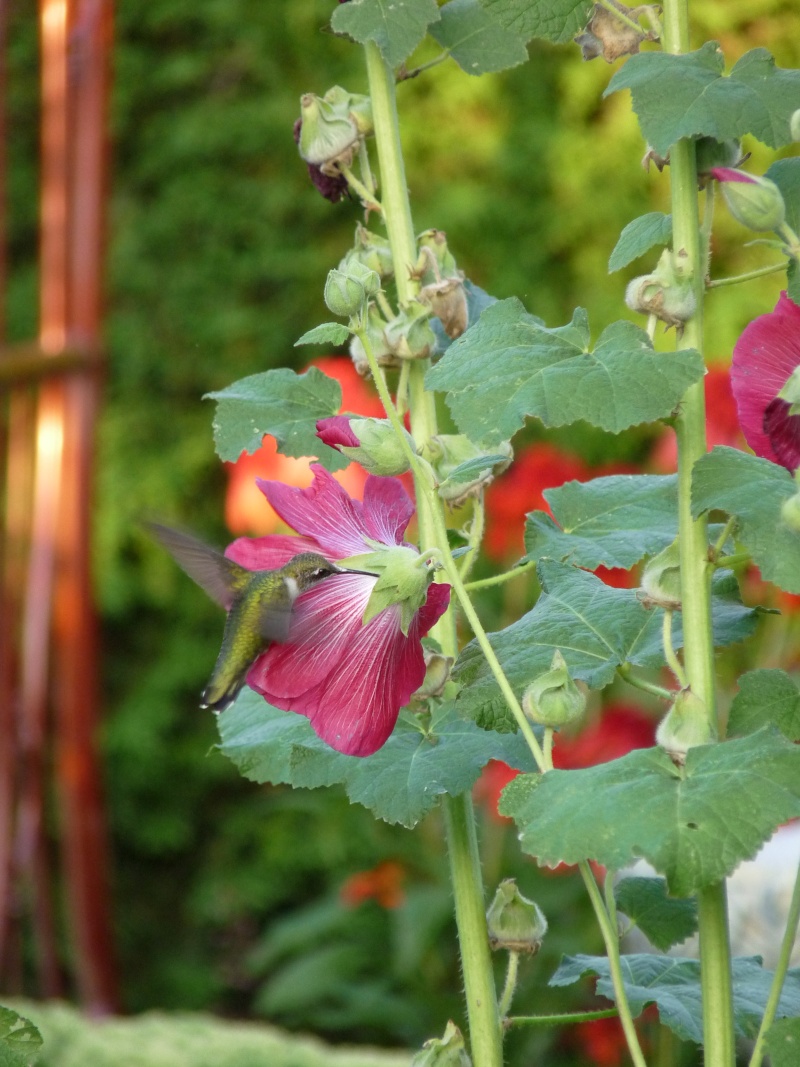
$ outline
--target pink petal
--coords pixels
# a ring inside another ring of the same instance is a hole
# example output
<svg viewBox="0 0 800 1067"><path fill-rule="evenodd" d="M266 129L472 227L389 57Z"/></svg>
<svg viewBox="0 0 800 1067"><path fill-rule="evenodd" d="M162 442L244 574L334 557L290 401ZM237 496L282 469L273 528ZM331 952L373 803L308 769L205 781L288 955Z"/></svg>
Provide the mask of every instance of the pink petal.
<svg viewBox="0 0 800 1067"><path fill-rule="evenodd" d="M775 398L767 407L764 419L764 429L768 436L779 463L792 473L800 467L800 415L792 415L790 403L780 398Z"/></svg>
<svg viewBox="0 0 800 1067"><path fill-rule="evenodd" d="M319 547L314 539L287 535L268 535L259 538L241 537L232 542L225 550L225 556L251 570L282 568L291 559L300 553L312 551L319 552Z"/></svg>
<svg viewBox="0 0 800 1067"><path fill-rule="evenodd" d="M783 292L780 297L774 311L757 318L745 328L735 345L731 368L731 383L739 414L739 420L747 442L756 454L777 463L777 458L763 425L766 408L777 395L800 362L800 308Z"/></svg>
<svg viewBox="0 0 800 1067"><path fill-rule="evenodd" d="M324 443L332 447L343 445L350 447L357 447L361 444L350 426L350 417L342 415L337 415L318 420L316 424L316 434Z"/></svg>
<svg viewBox="0 0 800 1067"><path fill-rule="evenodd" d="M414 505L398 478L371 476L367 480L364 491L363 514L366 527L370 537L389 545L402 543L402 536L414 512Z"/></svg>
<svg viewBox="0 0 800 1067"><path fill-rule="evenodd" d="M327 470L316 464L311 467L314 477L312 485L305 489L288 486L279 482L258 480L258 485L274 509L287 524L301 534L314 539L325 556L336 559L369 551L364 539L366 533L361 502L352 499Z"/></svg>
<svg viewBox="0 0 800 1067"><path fill-rule="evenodd" d="M373 581L356 575L328 580L298 599L297 637L284 646L273 646L257 660L248 675L248 683L275 706L306 715L316 733L337 751L365 757L380 748L391 733L400 710L423 680L425 668L420 640L448 606L450 589L444 585L431 585L426 602L413 621L407 637L400 630L400 607L393 605L362 627L361 618Z"/></svg>
<svg viewBox="0 0 800 1067"><path fill-rule="evenodd" d="M756 179L746 172L732 168L712 168L708 173L719 182L729 182L749 184L758 184Z"/></svg>

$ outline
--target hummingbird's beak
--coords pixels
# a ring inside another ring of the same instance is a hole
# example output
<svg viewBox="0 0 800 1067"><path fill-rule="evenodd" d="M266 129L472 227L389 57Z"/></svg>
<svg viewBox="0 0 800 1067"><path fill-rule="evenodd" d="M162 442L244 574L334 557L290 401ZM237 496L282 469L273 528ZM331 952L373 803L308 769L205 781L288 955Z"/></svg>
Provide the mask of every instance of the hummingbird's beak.
<svg viewBox="0 0 800 1067"><path fill-rule="evenodd" d="M338 567L338 572L344 574L352 574L379 577L379 573L351 568Z"/></svg>

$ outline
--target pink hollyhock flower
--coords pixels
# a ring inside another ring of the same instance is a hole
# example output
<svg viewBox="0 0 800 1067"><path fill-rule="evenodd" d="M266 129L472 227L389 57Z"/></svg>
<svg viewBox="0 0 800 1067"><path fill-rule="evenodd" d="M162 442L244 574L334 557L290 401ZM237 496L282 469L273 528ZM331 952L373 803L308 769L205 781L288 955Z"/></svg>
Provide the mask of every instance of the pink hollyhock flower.
<svg viewBox="0 0 800 1067"><path fill-rule="evenodd" d="M800 385L797 381L800 365L800 308L783 291L773 312L758 317L747 326L735 345L731 370L731 383L739 414L739 419L746 441L757 455L782 465L792 472L800 466L800 415L794 410L800 397Z"/></svg>
<svg viewBox="0 0 800 1067"><path fill-rule="evenodd" d="M421 584L414 603L391 603L362 621L379 578L363 574L337 575L304 592L296 599L288 643L274 644L257 658L247 676L247 683L275 707L305 715L318 736L338 752L365 757L380 748L388 738L403 707L423 681L425 670L421 640L449 605L450 587L441 583L424 586L428 578L413 549L401 540L413 512L412 502L397 479L371 476L366 480L363 503L352 499L326 469L314 464L312 485L307 490L263 480L257 483L276 512L297 534L238 539L229 546L225 555L251 570L279 568L300 552L315 551L332 561L369 555L369 570L406 565L414 568Z"/></svg>

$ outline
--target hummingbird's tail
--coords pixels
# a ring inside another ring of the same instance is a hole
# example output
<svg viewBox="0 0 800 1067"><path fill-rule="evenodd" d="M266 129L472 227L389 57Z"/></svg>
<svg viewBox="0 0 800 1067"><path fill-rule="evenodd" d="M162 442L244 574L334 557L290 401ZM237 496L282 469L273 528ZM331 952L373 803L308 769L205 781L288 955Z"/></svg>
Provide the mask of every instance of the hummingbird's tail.
<svg viewBox="0 0 800 1067"><path fill-rule="evenodd" d="M233 678L219 679L213 676L202 692L200 705L201 709L209 709L218 714L226 710L235 700L245 683L245 673Z"/></svg>

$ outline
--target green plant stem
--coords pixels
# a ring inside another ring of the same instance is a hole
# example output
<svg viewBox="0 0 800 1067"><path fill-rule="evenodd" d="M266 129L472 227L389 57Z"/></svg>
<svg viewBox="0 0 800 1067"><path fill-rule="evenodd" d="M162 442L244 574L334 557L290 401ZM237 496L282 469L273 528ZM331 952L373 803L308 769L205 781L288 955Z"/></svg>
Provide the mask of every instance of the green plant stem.
<svg viewBox="0 0 800 1067"><path fill-rule="evenodd" d="M340 167L342 175L346 178L348 185L360 198L365 208L369 211L374 211L383 214L383 209L381 204L374 195L356 176L349 167Z"/></svg>
<svg viewBox="0 0 800 1067"><path fill-rule="evenodd" d="M474 817L470 793L455 797L445 797L442 806L446 830L457 925L470 1031L471 1056L475 1067L502 1067L502 1031L493 976L483 896L483 888Z"/></svg>
<svg viewBox="0 0 800 1067"><path fill-rule="evenodd" d="M536 564L532 561L520 565L509 571L483 579L479 579L465 584L465 589L470 590L487 588L501 584L518 577L534 569Z"/></svg>
<svg viewBox="0 0 800 1067"><path fill-rule="evenodd" d="M672 700L675 696L675 692L651 682L648 681L633 673L632 666L628 663L624 663L617 668L617 672L620 677L629 684L645 692L665 700Z"/></svg>
<svg viewBox="0 0 800 1067"><path fill-rule="evenodd" d="M731 277L709 280L706 284L709 289L730 285L738 284L786 270L786 262L779 263L760 268Z"/></svg>
<svg viewBox="0 0 800 1067"><path fill-rule="evenodd" d="M763 1059L765 1038L775 1018L779 1002L800 920L800 865L799 863L778 960L765 1010L748 1067L760 1067Z"/></svg>
<svg viewBox="0 0 800 1067"><path fill-rule="evenodd" d="M504 1025L508 1028L519 1025L538 1026L566 1026L608 1018L617 1017L619 1013L616 1008L593 1011L545 1015L515 1016L507 1017Z"/></svg>
<svg viewBox="0 0 800 1067"><path fill-rule="evenodd" d="M592 904L604 940L617 1009L630 1054L635 1067L647 1067L636 1030L628 1001L623 978L619 948L619 939L616 927L616 907L609 913L587 861L582 861L578 866ZM606 872L607 883L612 877L611 872ZM613 899L613 886L611 892Z"/></svg>
<svg viewBox="0 0 800 1067"><path fill-rule="evenodd" d="M553 769L553 755L554 731L552 727L545 727L543 742L543 750L545 767L548 771Z"/></svg>
<svg viewBox="0 0 800 1067"><path fill-rule="evenodd" d="M693 520L691 508L691 485L693 464L706 452L704 386L702 380L686 390L675 424L678 447L678 497L684 660L689 685L705 709L712 737L718 733L710 602L710 577L713 569L708 560L706 519ZM725 886L723 882L699 890L698 907L705 1066L710 1067L734 1067L735 1051L731 963ZM670 166L674 251L679 270L695 290L697 313L687 322L682 343L702 352L705 265L699 223L695 147L692 141L683 138L670 148ZM682 54L690 51L689 0L663 0L664 48L670 54Z"/></svg>
<svg viewBox="0 0 800 1067"><path fill-rule="evenodd" d="M687 680L682 666L674 649L672 638L672 622L673 612L665 609L662 628L662 638L665 660L675 676L681 688L685 688L687 684Z"/></svg>
<svg viewBox="0 0 800 1067"><path fill-rule="evenodd" d="M444 796L442 801L468 1016L471 1052L474 1067L503 1067L502 1033L487 932L484 894L472 797L469 792L457 797ZM383 60L376 45L367 42L365 52L379 164L384 218L391 247L398 298L402 306L415 298L418 283L412 278L411 269L416 259L416 246L401 148L393 72ZM424 375L427 361L419 361L408 370L408 400L413 438L420 447L438 432L433 396L424 391ZM415 477L420 545L431 545L445 523L438 500L432 501L433 488L429 484L420 457L413 455L411 465ZM446 656L458 654L454 614L450 610L434 629ZM387 417L394 413L393 426L402 425L374 357L370 366L388 397ZM458 573L450 555L445 529L443 542L438 542L453 572Z"/></svg>
<svg viewBox="0 0 800 1067"><path fill-rule="evenodd" d="M499 1012L501 1019L505 1019L512 1003L518 977L519 963L519 952L514 951L510 951L509 954L506 978L503 991L499 1003Z"/></svg>
<svg viewBox="0 0 800 1067"><path fill-rule="evenodd" d="M483 492L473 501L473 514L470 526L468 542L467 546L469 550L463 559L460 569L461 580L466 583L469 574L475 562L483 537L485 529L485 508Z"/></svg>
<svg viewBox="0 0 800 1067"><path fill-rule="evenodd" d="M732 568L741 564L750 562L752 558L751 554L745 550L741 552L732 554L728 556L723 556L716 560L714 564L715 568Z"/></svg>
<svg viewBox="0 0 800 1067"><path fill-rule="evenodd" d="M723 550L726 543L732 534L737 524L737 519L731 516L725 524L711 551L711 557L714 562L718 562L720 554Z"/></svg>

